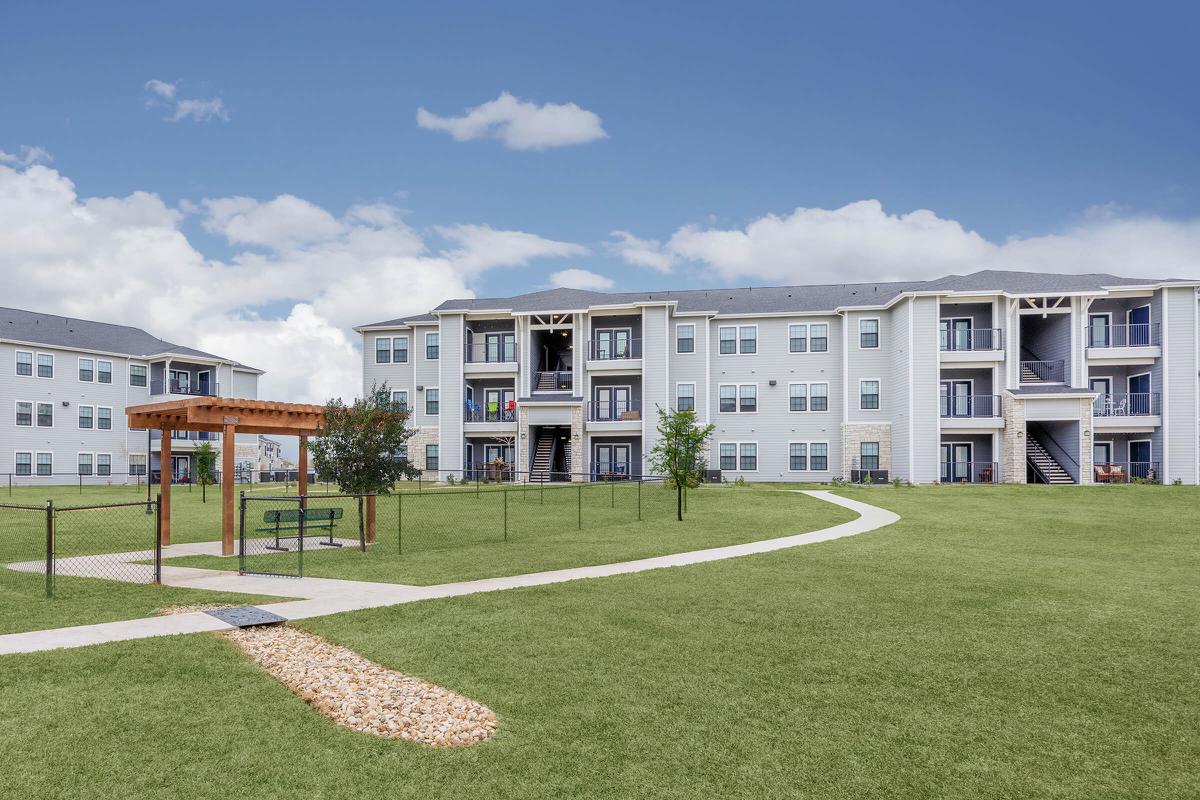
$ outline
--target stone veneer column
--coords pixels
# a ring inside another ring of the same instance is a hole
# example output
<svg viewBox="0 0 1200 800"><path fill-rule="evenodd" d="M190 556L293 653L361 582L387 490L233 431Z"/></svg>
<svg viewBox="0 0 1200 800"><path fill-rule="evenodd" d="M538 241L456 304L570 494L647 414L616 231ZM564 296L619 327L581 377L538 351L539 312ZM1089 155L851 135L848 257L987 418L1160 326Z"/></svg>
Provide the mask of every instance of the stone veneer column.
<svg viewBox="0 0 1200 800"><path fill-rule="evenodd" d="M515 452L515 457L517 462L516 467L519 477L527 478L526 474L530 468L530 452L529 427L526 409L521 405L517 406L517 432Z"/></svg>
<svg viewBox="0 0 1200 800"><path fill-rule="evenodd" d="M1026 464L1026 441L1025 400L1005 393L1002 397L1003 415L1005 425L1003 435L1003 457L1000 464L1001 480L1005 483L1027 483Z"/></svg>
<svg viewBox="0 0 1200 800"><path fill-rule="evenodd" d="M843 479L850 480L851 470L860 467L861 443L874 441L879 443L879 469L890 471L891 445L891 422L879 423L846 423L841 426L842 442L842 469Z"/></svg>
<svg viewBox="0 0 1200 800"><path fill-rule="evenodd" d="M429 444L439 444L439 461L440 459L440 450L439 431L437 427L424 426L414 429L414 433L407 441L410 463L422 469L427 469L425 446ZM448 466L439 464L441 469L459 469L461 465ZM426 478L440 480L440 476L427 475Z"/></svg>
<svg viewBox="0 0 1200 800"><path fill-rule="evenodd" d="M585 434L582 405L574 405L571 412L571 424L570 445L572 481L583 481L588 468L585 458L584 449Z"/></svg>
<svg viewBox="0 0 1200 800"><path fill-rule="evenodd" d="M1093 443L1095 432L1093 428L1093 400L1086 398L1081 398L1079 433L1080 440L1079 447L1080 484L1094 484L1093 451Z"/></svg>

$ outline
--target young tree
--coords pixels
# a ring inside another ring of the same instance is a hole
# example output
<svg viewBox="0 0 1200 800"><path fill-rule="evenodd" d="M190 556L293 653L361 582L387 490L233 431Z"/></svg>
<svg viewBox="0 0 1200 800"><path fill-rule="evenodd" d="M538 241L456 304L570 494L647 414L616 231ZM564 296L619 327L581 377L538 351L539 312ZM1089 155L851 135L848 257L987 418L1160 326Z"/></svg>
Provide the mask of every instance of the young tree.
<svg viewBox="0 0 1200 800"><path fill-rule="evenodd" d="M416 477L420 472L406 460L397 458L414 432L407 427L409 412L393 400L386 383L382 386L373 386L371 392L348 406L339 398L327 401L325 426L308 445L316 472L333 479L343 492L350 494L385 494L391 492L397 479Z"/></svg>
<svg viewBox="0 0 1200 800"><path fill-rule="evenodd" d="M677 488L677 519L682 522L682 499L684 489L699 486L707 463L707 443L715 428L712 424L703 427L697 426L695 412L691 410L667 410L658 407L658 441L650 453L650 466L659 474L666 475Z"/></svg>
<svg viewBox="0 0 1200 800"><path fill-rule="evenodd" d="M215 483L215 466L217 454L210 442L204 441L195 450L197 482L202 486L202 502L206 503L206 487ZM231 480L233 476L225 476L225 480Z"/></svg>

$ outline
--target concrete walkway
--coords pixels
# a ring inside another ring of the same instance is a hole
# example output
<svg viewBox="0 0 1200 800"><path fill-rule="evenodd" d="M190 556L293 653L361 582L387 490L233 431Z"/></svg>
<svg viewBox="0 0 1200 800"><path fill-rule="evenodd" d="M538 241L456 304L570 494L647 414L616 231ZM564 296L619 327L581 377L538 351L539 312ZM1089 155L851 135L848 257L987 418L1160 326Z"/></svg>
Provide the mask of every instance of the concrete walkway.
<svg viewBox="0 0 1200 800"><path fill-rule="evenodd" d="M284 578L238 575L232 572L163 566L163 585L252 594L283 595L300 599L257 606L291 620L441 598L617 575L689 565L768 552L846 537L879 529L901 519L890 511L823 491L794 491L844 507L861 515L857 519L825 529L766 540L629 561L430 586L417 586L319 578ZM203 612L14 634L0 635L0 654L32 652L175 634L226 630L233 627ZM164 558L197 554L214 543L201 543L164 548Z"/></svg>

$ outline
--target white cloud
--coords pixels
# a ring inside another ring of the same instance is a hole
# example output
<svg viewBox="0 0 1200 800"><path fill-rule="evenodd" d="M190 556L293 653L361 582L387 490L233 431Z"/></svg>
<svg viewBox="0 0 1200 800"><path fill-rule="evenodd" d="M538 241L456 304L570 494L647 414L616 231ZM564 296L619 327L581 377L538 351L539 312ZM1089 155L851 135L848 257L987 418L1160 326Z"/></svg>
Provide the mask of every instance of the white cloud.
<svg viewBox="0 0 1200 800"><path fill-rule="evenodd" d="M754 279L787 284L809 284L922 279L986 269L1073 273L1100 272L1126 277L1200 276L1200 220L1168 220L1157 217L1130 215L1118 206L1103 206L1084 215L1081 222L1055 234L1011 238L998 244L926 209L902 214L887 214L877 200L863 200L836 209L798 208L788 215L765 215L738 229L686 225L678 229L664 245L615 232L622 239L613 245L629 263L640 266L673 265L685 260L696 263L723 281Z"/></svg>
<svg viewBox="0 0 1200 800"><path fill-rule="evenodd" d="M656 240L641 239L626 231L614 230L609 234L618 241L609 243L608 248L628 263L637 266L650 268L660 272L670 272L679 261L679 257L674 253L664 250L660 242Z"/></svg>
<svg viewBox="0 0 1200 800"><path fill-rule="evenodd" d="M547 239L520 231L497 230L485 225L464 224L452 226L440 226L435 229L442 237L457 244L455 248L448 251L444 254L455 266L472 273L499 266L522 266L537 258L556 257L572 257L588 254L587 248L577 244Z"/></svg>
<svg viewBox="0 0 1200 800"><path fill-rule="evenodd" d="M178 85L155 79L146 82L143 88L151 94L145 104L147 108L164 108L167 112L166 121L177 122L190 118L194 121L204 121L215 118L224 121L229 121L231 117L229 110L225 107L223 99L219 96L208 99L186 99L178 97Z"/></svg>
<svg viewBox="0 0 1200 800"><path fill-rule="evenodd" d="M260 397L320 403L334 394L349 397L360 392L361 368L350 326L425 311L450 297L472 297L471 280L482 270L575 250L576 246L514 231L495 231L485 226L454 226L459 245L449 253L432 253L417 233L403 223L401 210L384 204L355 206L339 217L303 199L287 195L264 201L244 197L208 199L183 209L168 206L154 193L136 192L124 197L80 198L72 182L57 171L37 164L23 169L0 167L0 294L6 305L142 327L168 340L228 356L269 371L260 384ZM209 259L190 242L181 228L190 213L202 214L201 223L237 247L227 260ZM490 240L509 244L487 253L474 251Z"/></svg>
<svg viewBox="0 0 1200 800"><path fill-rule="evenodd" d="M552 273L550 277L551 286L585 290L602 291L611 289L614 283L611 279L587 270L576 268L572 268Z"/></svg>
<svg viewBox="0 0 1200 800"><path fill-rule="evenodd" d="M532 102L520 100L507 92L502 92L497 98L466 110L464 115L456 117L443 117L421 108L417 111L418 126L430 130L448 132L457 142L486 138L496 139L512 150L542 150L547 148L581 144L607 138L600 116L573 103L562 104L546 103L540 106Z"/></svg>
<svg viewBox="0 0 1200 800"><path fill-rule="evenodd" d="M49 152L40 146L20 145L19 154L12 154L0 149L0 164L19 166L27 166L38 163L46 163L54 160Z"/></svg>

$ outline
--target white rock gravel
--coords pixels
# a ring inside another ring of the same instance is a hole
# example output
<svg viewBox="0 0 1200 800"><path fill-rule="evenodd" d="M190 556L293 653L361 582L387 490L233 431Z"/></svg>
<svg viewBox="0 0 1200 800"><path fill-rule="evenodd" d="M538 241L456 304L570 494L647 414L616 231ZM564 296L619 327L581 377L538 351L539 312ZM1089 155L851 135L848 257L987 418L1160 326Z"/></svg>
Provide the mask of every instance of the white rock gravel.
<svg viewBox="0 0 1200 800"><path fill-rule="evenodd" d="M352 651L307 632L285 626L260 626L221 633L237 644L250 658L317 710L341 726L362 733L411 741L434 747L462 747L482 743L492 736L498 727L495 714L485 706L427 681L407 676L373 663Z"/></svg>

